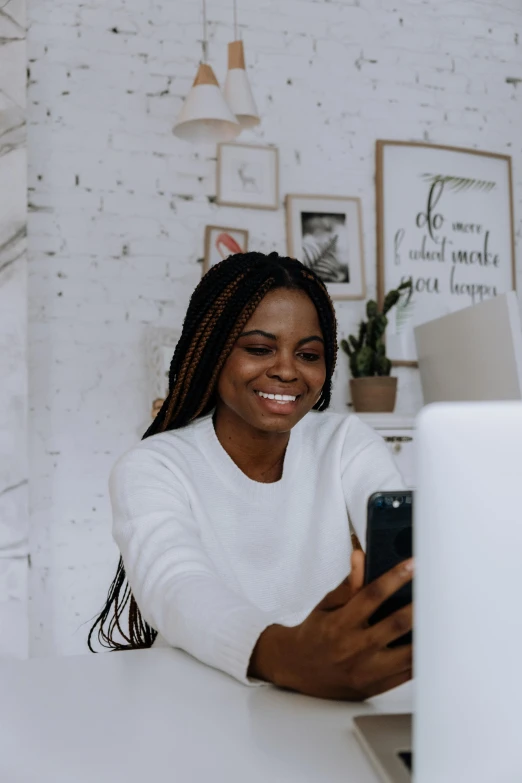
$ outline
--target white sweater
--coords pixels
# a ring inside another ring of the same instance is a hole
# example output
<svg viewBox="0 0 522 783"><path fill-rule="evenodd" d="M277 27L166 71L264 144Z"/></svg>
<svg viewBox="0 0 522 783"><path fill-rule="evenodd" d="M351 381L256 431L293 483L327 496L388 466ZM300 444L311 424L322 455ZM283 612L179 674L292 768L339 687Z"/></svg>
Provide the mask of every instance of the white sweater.
<svg viewBox="0 0 522 783"><path fill-rule="evenodd" d="M250 657L260 633L273 623L293 626L300 623L329 591L336 587L349 573L351 546L349 518L362 544L365 539L367 499L373 491L402 489L405 485L383 440L355 415L309 412L291 432L281 480L263 484L248 478L234 463L217 440L211 416L197 420L189 426L147 438L117 461L111 475L110 492L113 511L113 534L121 552L130 586L144 618L170 644L246 683Z"/></svg>

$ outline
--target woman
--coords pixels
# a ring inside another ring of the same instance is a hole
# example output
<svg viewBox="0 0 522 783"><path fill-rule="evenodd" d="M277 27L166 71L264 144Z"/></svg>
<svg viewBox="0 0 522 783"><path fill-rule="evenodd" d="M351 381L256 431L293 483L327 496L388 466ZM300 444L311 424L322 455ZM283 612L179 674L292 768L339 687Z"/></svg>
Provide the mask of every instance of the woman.
<svg viewBox="0 0 522 783"><path fill-rule="evenodd" d="M295 260L256 252L233 256L211 268L193 293L170 369L169 393L143 441L120 459L113 470L110 483L114 536L122 555L108 599L89 636L89 647L96 626L101 642L112 649L150 647L155 641L184 649L203 662L226 672L247 684L261 680L312 695L329 698L364 699L398 685L411 677L411 647L388 648L388 643L411 629L411 606L370 628L368 619L383 600L411 579L411 563L393 570L369 587L362 587L363 553L351 551L350 521L361 541L364 537L367 498L373 491L402 488L403 482L383 441L356 417L322 413L329 405L337 345L335 313L324 285L314 273ZM123 630L119 621L129 601L129 630Z"/></svg>

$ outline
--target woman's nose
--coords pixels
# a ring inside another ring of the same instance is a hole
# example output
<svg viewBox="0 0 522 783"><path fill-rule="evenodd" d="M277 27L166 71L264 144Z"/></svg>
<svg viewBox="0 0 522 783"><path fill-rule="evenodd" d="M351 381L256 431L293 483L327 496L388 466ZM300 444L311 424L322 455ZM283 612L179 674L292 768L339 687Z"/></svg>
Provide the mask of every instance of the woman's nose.
<svg viewBox="0 0 522 783"><path fill-rule="evenodd" d="M297 374L293 356L289 356L279 353L272 364L267 373L269 377L276 377L283 381L288 382L295 381L297 378Z"/></svg>

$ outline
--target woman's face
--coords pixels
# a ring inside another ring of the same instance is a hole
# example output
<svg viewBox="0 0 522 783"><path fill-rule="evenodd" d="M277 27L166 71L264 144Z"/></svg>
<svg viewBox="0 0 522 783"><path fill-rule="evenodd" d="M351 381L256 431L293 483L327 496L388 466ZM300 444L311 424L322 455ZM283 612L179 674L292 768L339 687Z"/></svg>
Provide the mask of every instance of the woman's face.
<svg viewBox="0 0 522 783"><path fill-rule="evenodd" d="M265 296L244 328L221 372L218 384L218 412L237 417L253 428L267 432L288 432L317 402L326 378L324 340L315 306L304 291L289 289L276 289Z"/></svg>

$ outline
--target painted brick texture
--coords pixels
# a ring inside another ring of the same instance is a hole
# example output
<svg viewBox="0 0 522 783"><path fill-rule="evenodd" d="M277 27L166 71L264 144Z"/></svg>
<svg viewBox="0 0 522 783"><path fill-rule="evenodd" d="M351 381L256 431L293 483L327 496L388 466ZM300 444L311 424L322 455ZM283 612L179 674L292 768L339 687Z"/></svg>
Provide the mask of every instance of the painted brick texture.
<svg viewBox="0 0 522 783"><path fill-rule="evenodd" d="M250 232L252 250L285 250L285 214L215 206L215 147L191 147L172 136L171 127L193 80L200 54L200 5L194 0L29 0L29 305L31 504L31 651L33 655L84 653L88 620L102 603L118 557L110 536L107 478L112 463L145 430L151 403L143 338L148 324L179 328L191 293L200 276L205 224L245 226ZM481 148L513 155L516 228L520 239L522 208L522 9L519 1L419 0L239 0L239 10L250 78L263 120L259 128L240 137L244 142L277 144L281 155L281 193L322 193L361 196L369 294L375 293L374 139L408 139ZM225 76L227 43L233 38L231 0L208 0L211 62L221 80ZM401 370L398 413L415 413L421 403L416 371ZM346 302L337 306L342 334L352 328L362 313L362 304ZM345 410L348 372L341 356L333 407Z"/></svg>

